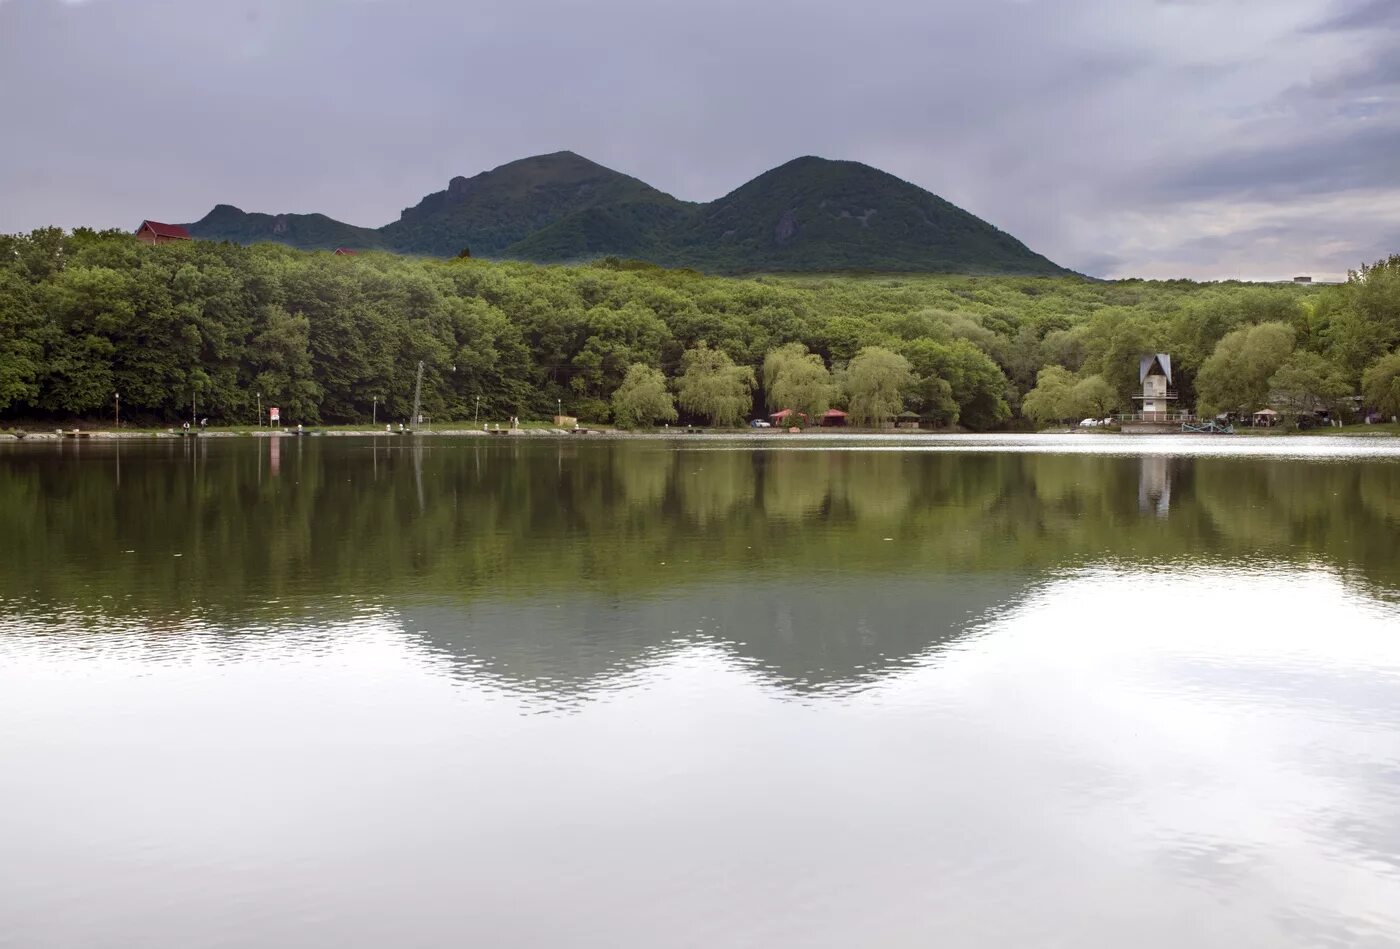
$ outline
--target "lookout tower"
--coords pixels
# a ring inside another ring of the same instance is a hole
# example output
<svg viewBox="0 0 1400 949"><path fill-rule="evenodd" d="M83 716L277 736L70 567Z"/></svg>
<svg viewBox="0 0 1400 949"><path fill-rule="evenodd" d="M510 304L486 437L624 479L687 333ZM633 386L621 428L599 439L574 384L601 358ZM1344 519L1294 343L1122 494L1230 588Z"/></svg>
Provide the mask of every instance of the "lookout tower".
<svg viewBox="0 0 1400 949"><path fill-rule="evenodd" d="M1170 355L1163 353L1142 356L1140 363L1140 381L1142 388L1140 395L1134 396L1135 401L1141 402L1142 421L1166 422L1173 412L1173 404L1178 398L1178 393L1175 389Z"/></svg>

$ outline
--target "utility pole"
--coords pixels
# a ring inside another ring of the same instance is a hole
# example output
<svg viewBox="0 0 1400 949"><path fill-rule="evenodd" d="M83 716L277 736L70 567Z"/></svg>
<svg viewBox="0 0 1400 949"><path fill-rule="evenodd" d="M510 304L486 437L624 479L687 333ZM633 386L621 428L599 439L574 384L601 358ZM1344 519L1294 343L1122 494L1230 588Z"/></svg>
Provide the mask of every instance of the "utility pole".
<svg viewBox="0 0 1400 949"><path fill-rule="evenodd" d="M411 421L411 427L416 433L418 426L421 409L421 390L424 367L424 361L420 360L417 366L417 373L413 404L413 413Z"/></svg>

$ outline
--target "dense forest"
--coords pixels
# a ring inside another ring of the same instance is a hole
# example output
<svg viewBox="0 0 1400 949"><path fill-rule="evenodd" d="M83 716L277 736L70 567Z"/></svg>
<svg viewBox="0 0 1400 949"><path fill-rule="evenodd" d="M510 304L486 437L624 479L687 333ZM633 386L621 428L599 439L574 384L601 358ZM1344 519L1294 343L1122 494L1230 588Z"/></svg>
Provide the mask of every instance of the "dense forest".
<svg viewBox="0 0 1400 949"><path fill-rule="evenodd" d="M983 430L1029 422L1046 423L1131 407L1141 353L1171 352L1184 408L1243 412L1267 404L1300 414L1323 406L1349 410L1356 394L1387 415L1400 412L1400 256L1357 270L1345 284L1326 287L932 275L715 277L612 259L575 267L410 258L375 252L348 257L278 246L189 241L151 247L121 232L43 230L0 238L0 420L108 419L118 392L125 420L165 423L189 416L192 403L215 423L253 423L259 403L280 405L284 420L314 424L367 421L376 402L382 420L408 417L417 362L425 363L424 410L437 419L471 419L479 396L484 418L549 416L557 406L586 420L641 425L672 419L732 424L779 405L813 413L838 405L866 422L908 410L937 425Z"/></svg>

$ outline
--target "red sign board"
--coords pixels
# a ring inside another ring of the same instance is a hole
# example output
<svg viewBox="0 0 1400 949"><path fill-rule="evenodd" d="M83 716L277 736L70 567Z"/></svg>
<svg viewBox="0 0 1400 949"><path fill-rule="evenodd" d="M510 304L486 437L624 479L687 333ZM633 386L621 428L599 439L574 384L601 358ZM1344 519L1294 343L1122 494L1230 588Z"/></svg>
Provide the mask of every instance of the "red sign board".
<svg viewBox="0 0 1400 949"><path fill-rule="evenodd" d="M270 421L275 422L280 421L280 411L279 407L271 406L269 409L269 413Z"/></svg>

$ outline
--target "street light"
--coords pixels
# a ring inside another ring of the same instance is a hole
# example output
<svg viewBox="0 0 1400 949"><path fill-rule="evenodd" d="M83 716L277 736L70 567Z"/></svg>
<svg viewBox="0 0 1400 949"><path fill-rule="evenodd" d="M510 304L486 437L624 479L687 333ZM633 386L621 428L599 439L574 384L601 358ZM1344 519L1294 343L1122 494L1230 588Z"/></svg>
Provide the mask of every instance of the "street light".
<svg viewBox="0 0 1400 949"><path fill-rule="evenodd" d="M262 428L261 399L261 394L259 390L257 393L257 417L256 419L258 427Z"/></svg>
<svg viewBox="0 0 1400 949"><path fill-rule="evenodd" d="M478 394L475 398L476 408L475 406L474 425L479 423L479 418L481 397Z"/></svg>
<svg viewBox="0 0 1400 949"><path fill-rule="evenodd" d="M119 393L114 393L115 406L114 413L114 418L115 426L119 428L120 426L120 397Z"/></svg>
<svg viewBox="0 0 1400 949"><path fill-rule="evenodd" d="M556 401L557 405L556 420L555 419L556 425L562 425L562 399L557 397Z"/></svg>
<svg viewBox="0 0 1400 949"><path fill-rule="evenodd" d="M372 424L377 426L377 396L372 397Z"/></svg>

